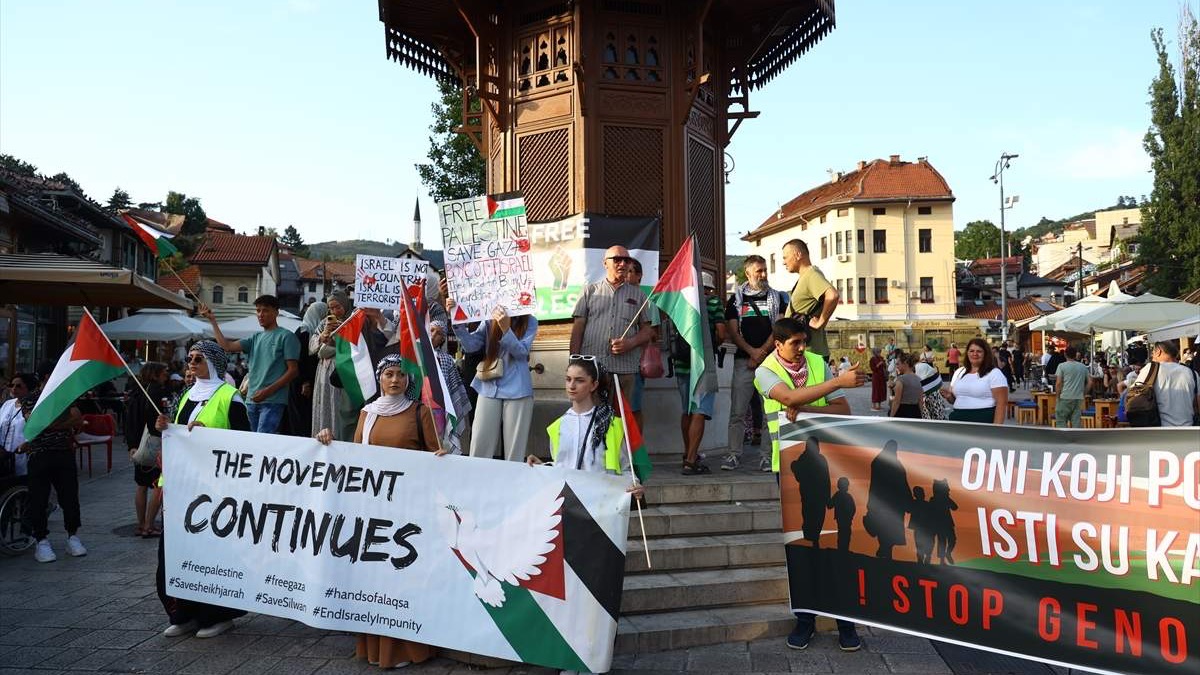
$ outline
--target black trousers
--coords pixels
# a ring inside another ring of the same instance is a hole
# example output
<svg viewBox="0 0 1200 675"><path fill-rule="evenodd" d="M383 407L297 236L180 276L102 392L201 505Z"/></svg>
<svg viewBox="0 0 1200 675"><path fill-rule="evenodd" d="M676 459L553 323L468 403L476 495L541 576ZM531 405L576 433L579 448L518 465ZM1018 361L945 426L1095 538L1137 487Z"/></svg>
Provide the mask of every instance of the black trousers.
<svg viewBox="0 0 1200 675"><path fill-rule="evenodd" d="M204 628L245 615L247 611L170 597L167 592L165 565L165 534L159 539L157 553L156 588L158 597L172 625L184 624L195 620L200 628Z"/></svg>
<svg viewBox="0 0 1200 675"><path fill-rule="evenodd" d="M51 486L56 491L63 513L65 529L68 535L74 535L81 525L78 482L74 451L68 450L45 450L30 455L28 459L29 514L31 534L39 540L48 536L47 511Z"/></svg>

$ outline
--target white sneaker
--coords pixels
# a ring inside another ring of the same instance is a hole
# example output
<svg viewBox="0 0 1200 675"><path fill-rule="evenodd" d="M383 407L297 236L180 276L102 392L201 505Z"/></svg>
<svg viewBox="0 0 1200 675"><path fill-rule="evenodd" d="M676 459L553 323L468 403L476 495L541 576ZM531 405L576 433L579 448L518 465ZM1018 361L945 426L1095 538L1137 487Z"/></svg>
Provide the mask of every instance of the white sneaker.
<svg viewBox="0 0 1200 675"><path fill-rule="evenodd" d="M760 461L760 471L765 472L772 472L772 462L770 456L764 456Z"/></svg>
<svg viewBox="0 0 1200 675"><path fill-rule="evenodd" d="M35 561L42 563L47 563L55 561L57 557L52 548L48 539L42 539L37 542L35 553Z"/></svg>
<svg viewBox="0 0 1200 675"><path fill-rule="evenodd" d="M74 557L81 557L87 555L87 550L76 535L72 535L67 539L66 548L68 554Z"/></svg>
<svg viewBox="0 0 1200 675"><path fill-rule="evenodd" d="M198 626L196 621L191 621L181 624L173 624L169 626L164 630L163 635L170 638L188 635L196 631Z"/></svg>
<svg viewBox="0 0 1200 675"><path fill-rule="evenodd" d="M196 633L195 637L201 639L215 637L234 628L234 623L231 619L207 627L199 629Z"/></svg>
<svg viewBox="0 0 1200 675"><path fill-rule="evenodd" d="M736 470L740 464L740 459L737 455L730 453L725 456L725 457L720 469L728 471Z"/></svg>

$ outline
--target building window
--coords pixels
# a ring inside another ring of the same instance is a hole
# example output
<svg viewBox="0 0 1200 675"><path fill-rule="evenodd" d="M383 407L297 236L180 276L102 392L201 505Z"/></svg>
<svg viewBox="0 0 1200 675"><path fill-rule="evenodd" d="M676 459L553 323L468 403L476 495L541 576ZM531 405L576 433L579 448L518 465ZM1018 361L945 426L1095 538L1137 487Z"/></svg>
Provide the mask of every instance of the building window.
<svg viewBox="0 0 1200 675"><path fill-rule="evenodd" d="M852 230L845 230L844 236L845 242L845 252L848 254L852 252Z"/></svg>
<svg viewBox="0 0 1200 675"><path fill-rule="evenodd" d="M932 215L932 207L928 206L918 206L918 215Z"/></svg>
<svg viewBox="0 0 1200 675"><path fill-rule="evenodd" d="M851 304L854 304L854 299L853 278L849 278L845 280L845 285L847 301Z"/></svg>
<svg viewBox="0 0 1200 675"><path fill-rule="evenodd" d="M776 270L776 258L774 253L771 253L769 257L769 273L773 274Z"/></svg>
<svg viewBox="0 0 1200 675"><path fill-rule="evenodd" d="M886 304L888 301L888 290L887 285L889 281L885 278L875 278L875 285L874 302L877 304Z"/></svg>
<svg viewBox="0 0 1200 675"><path fill-rule="evenodd" d="M885 207L876 207L872 209L872 215L877 216L881 216L886 215L887 211Z"/></svg>
<svg viewBox="0 0 1200 675"><path fill-rule="evenodd" d="M240 303L249 303L248 288L244 286L238 287L237 300Z"/></svg>
<svg viewBox="0 0 1200 675"><path fill-rule="evenodd" d="M215 285L212 290L212 300L213 304L223 304L223 286L219 285Z"/></svg>
<svg viewBox="0 0 1200 675"><path fill-rule="evenodd" d="M919 245L919 253L927 253L932 251L932 240L931 229L925 228L918 229Z"/></svg>
<svg viewBox="0 0 1200 675"><path fill-rule="evenodd" d="M824 213L820 215L819 220L820 223L825 223L827 218L827 214Z"/></svg>
<svg viewBox="0 0 1200 675"><path fill-rule="evenodd" d="M920 299L922 303L930 303L934 302L933 287L933 277L920 277Z"/></svg>
<svg viewBox="0 0 1200 675"><path fill-rule="evenodd" d="M310 281L308 284L308 290L311 294L316 292L316 281Z"/></svg>
<svg viewBox="0 0 1200 675"><path fill-rule="evenodd" d="M867 286L867 281L865 277L858 277L858 295L860 303L868 303L866 290Z"/></svg>
<svg viewBox="0 0 1200 675"><path fill-rule="evenodd" d="M857 253L865 253L865 230L859 229L857 232Z"/></svg>
<svg viewBox="0 0 1200 675"><path fill-rule="evenodd" d="M843 254L843 241L842 234L840 231L835 233L835 253L839 255Z"/></svg>
<svg viewBox="0 0 1200 675"><path fill-rule="evenodd" d="M821 258L824 259L828 257L828 237L821 237Z"/></svg>
<svg viewBox="0 0 1200 675"><path fill-rule="evenodd" d="M844 299L844 294L843 283L842 279L837 279L835 284L839 297L839 304L841 304L843 297Z"/></svg>
<svg viewBox="0 0 1200 675"><path fill-rule="evenodd" d="M873 230L873 251L876 253L886 253L886 230Z"/></svg>
<svg viewBox="0 0 1200 675"><path fill-rule="evenodd" d="M848 209L846 208L841 208L837 209L837 216L840 217L844 217L848 215Z"/></svg>

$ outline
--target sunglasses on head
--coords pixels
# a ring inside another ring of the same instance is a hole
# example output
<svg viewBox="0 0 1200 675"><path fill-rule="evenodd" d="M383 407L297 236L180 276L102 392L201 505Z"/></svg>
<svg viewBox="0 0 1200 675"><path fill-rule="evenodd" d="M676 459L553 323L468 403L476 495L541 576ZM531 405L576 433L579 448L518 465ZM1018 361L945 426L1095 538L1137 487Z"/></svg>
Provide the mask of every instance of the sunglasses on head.
<svg viewBox="0 0 1200 675"><path fill-rule="evenodd" d="M580 354L570 354L569 357L569 361L589 361L594 362L598 359L594 355Z"/></svg>

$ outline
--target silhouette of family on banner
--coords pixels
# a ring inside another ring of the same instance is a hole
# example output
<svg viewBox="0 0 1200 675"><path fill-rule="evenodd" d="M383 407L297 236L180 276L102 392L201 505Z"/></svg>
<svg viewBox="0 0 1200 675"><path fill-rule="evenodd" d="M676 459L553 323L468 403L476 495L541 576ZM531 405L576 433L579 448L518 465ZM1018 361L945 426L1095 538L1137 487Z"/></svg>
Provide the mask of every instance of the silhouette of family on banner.
<svg viewBox="0 0 1200 675"><path fill-rule="evenodd" d="M912 530L917 563L930 564L935 548L939 564L954 564L953 554L956 538L952 512L959 507L951 497L947 479L933 480L928 501L922 486L910 487L906 470L898 456L898 443L890 439L870 464L869 483L866 511L862 518L863 530L878 541L877 558L892 560L894 547L907 545L907 530ZM804 450L789 466L799 486L803 538L818 549L820 536L830 509L837 526L837 551L850 551L851 533L857 506L849 490L851 480L844 476L838 478L836 491L831 491L831 478L827 459L821 453L819 439L809 436Z"/></svg>

